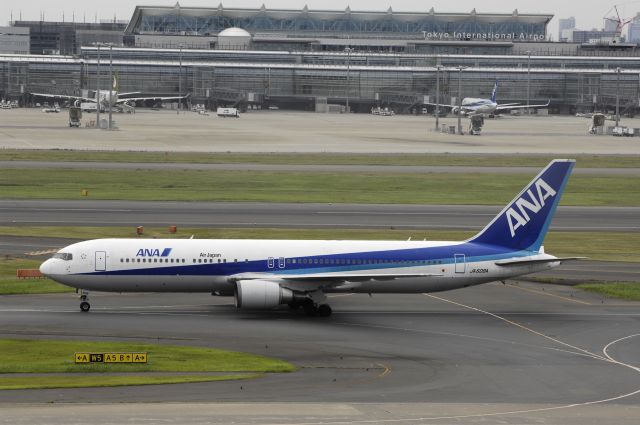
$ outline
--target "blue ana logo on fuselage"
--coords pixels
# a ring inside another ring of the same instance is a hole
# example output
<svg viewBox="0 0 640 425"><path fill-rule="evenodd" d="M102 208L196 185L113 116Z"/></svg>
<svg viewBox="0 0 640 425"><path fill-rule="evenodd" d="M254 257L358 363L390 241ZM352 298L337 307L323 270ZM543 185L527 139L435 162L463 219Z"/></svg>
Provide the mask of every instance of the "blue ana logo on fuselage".
<svg viewBox="0 0 640 425"><path fill-rule="evenodd" d="M161 251L158 249L139 249L136 255L136 257L164 257L169 256L172 250L172 248L165 248Z"/></svg>
<svg viewBox="0 0 640 425"><path fill-rule="evenodd" d="M544 180L540 178L534 184L535 192L530 189L526 191L530 200L521 197L507 210L506 215L510 230L511 237L514 238L516 229L526 225L531 219L528 211L536 215L545 205L545 200L556 195L556 191L547 184Z"/></svg>

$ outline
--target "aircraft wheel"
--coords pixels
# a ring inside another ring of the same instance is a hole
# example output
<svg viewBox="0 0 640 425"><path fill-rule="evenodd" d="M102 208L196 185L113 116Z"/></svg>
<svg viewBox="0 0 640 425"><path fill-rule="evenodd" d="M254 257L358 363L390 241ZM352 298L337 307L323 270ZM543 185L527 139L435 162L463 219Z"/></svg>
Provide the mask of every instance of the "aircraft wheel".
<svg viewBox="0 0 640 425"><path fill-rule="evenodd" d="M332 310L330 306L327 304L322 304L317 308L317 312L320 317L327 317L331 315L332 314Z"/></svg>
<svg viewBox="0 0 640 425"><path fill-rule="evenodd" d="M82 312L88 312L90 309L90 304L88 302L84 301L80 303L80 308Z"/></svg>
<svg viewBox="0 0 640 425"><path fill-rule="evenodd" d="M306 315L309 316L314 316L316 315L318 311L314 304L310 299L303 304L303 308Z"/></svg>

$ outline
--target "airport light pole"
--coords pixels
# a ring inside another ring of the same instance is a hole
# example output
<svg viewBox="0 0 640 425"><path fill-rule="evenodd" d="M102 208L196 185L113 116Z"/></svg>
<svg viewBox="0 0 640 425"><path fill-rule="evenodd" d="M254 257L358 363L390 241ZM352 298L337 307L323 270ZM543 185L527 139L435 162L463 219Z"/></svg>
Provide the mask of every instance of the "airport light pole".
<svg viewBox="0 0 640 425"><path fill-rule="evenodd" d="M109 81L111 86L109 90L109 114L108 129L111 130L113 126L112 125L112 106L113 98L112 100L113 91L115 88L113 82L114 82L113 78L112 59L112 49L113 45L109 43Z"/></svg>
<svg viewBox="0 0 640 425"><path fill-rule="evenodd" d="M437 62L437 56L436 58L436 102L435 113L436 117L435 118L435 131L437 132L439 129L439 119L440 109L439 107L440 99L439 74L441 67Z"/></svg>
<svg viewBox="0 0 640 425"><path fill-rule="evenodd" d="M347 47L345 47L345 51L347 54L347 66L346 87L346 112L349 113L350 111L349 100L350 78L350 55L353 50L353 48Z"/></svg>
<svg viewBox="0 0 640 425"><path fill-rule="evenodd" d="M462 95L461 88L461 84L462 70L465 68L462 66L458 66L458 72L459 70L458 79L458 97L457 101L458 107L457 107L458 129L458 134L462 135L461 111Z"/></svg>
<svg viewBox="0 0 640 425"><path fill-rule="evenodd" d="M616 92L616 127L618 127L620 118L619 111L619 96L620 76L620 67L617 67L616 70L617 77Z"/></svg>
<svg viewBox="0 0 640 425"><path fill-rule="evenodd" d="M531 51L526 51L526 52L528 56L527 69L527 115L530 115L530 65Z"/></svg>
<svg viewBox="0 0 640 425"><path fill-rule="evenodd" d="M181 89L182 81L182 50L183 46L181 43L179 46L179 79L178 77L179 83L179 91L178 95L179 99L179 103L177 111L177 115L178 113L179 115L182 108Z"/></svg>
<svg viewBox="0 0 640 425"><path fill-rule="evenodd" d="M96 120L97 128L100 129L100 48L100 44L97 44L98 51L97 52L97 80L96 101L97 101L96 106Z"/></svg>

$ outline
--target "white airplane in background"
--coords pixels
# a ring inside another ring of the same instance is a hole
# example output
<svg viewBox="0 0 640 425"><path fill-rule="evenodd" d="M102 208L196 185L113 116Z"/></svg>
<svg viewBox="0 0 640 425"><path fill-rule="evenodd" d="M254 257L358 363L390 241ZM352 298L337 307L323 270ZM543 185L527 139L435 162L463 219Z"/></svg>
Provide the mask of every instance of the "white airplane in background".
<svg viewBox="0 0 640 425"><path fill-rule="evenodd" d="M549 107L550 101L545 104L529 105L523 105L518 103L502 104L497 104L497 96L498 82L496 79L490 99L482 98L463 98L460 107L462 113L466 115L480 114L491 115L504 111L516 109L539 108ZM453 115L458 112L458 105L444 105L440 104L438 107L451 108ZM435 105L437 104L429 103L429 105Z"/></svg>
<svg viewBox="0 0 640 425"><path fill-rule="evenodd" d="M172 96L166 97L158 96L136 97L124 97L141 93L139 92L119 92L117 79L114 75L112 90L101 90L95 93L95 97L90 97L62 95L47 93L31 93L32 96L36 96L48 98L65 99L80 102L92 103L101 105L102 109L100 110L108 110L110 100L112 108L113 107L121 104L129 106L134 106L136 101L150 101L148 100L158 101L177 100L187 98L189 95L181 96ZM98 93L100 98L98 100Z"/></svg>
<svg viewBox="0 0 640 425"><path fill-rule="evenodd" d="M564 261L578 259L582 257L558 258L545 253L542 244L574 164L575 160L553 160L479 233L466 241L454 242L408 241L263 240L127 239L103 239L84 241L65 247L41 265L40 270L43 274L63 284L81 289L81 311L90 310L86 290L121 292L204 292L222 296L234 296L236 307L243 309L272 309L281 305L302 306L308 315L329 316L332 311L326 300L325 293L422 293L455 289L551 269Z"/></svg>

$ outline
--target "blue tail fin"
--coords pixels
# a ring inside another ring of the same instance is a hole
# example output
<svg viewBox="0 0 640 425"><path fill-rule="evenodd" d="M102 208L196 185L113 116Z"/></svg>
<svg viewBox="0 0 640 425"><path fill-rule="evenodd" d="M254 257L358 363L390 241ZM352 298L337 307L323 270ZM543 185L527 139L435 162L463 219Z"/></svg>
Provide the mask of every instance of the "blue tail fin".
<svg viewBox="0 0 640 425"><path fill-rule="evenodd" d="M555 211L574 165L576 160L560 159L555 159L547 166L478 234L468 241L471 242L495 245L515 250L522 250L539 251Z"/></svg>
<svg viewBox="0 0 640 425"><path fill-rule="evenodd" d="M496 80L493 88L490 100L494 103L497 103L497 94L498 84L498 80Z"/></svg>

